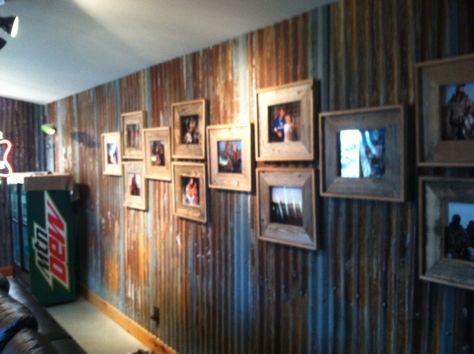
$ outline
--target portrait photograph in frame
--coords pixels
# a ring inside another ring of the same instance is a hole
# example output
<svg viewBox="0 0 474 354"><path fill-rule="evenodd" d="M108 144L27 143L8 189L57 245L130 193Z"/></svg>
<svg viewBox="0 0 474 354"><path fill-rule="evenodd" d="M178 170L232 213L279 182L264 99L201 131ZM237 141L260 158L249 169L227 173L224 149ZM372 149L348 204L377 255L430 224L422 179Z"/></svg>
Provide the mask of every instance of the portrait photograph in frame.
<svg viewBox="0 0 474 354"><path fill-rule="evenodd" d="M206 137L207 109L206 100L202 99L195 100L176 103L172 104L172 157L178 159L205 159Z"/></svg>
<svg viewBox="0 0 474 354"><path fill-rule="evenodd" d="M321 196L359 199L380 200L398 202L403 202L406 198L406 133L405 111L403 104L370 108L329 112L322 112L319 117L320 135L320 164L321 168L320 191Z"/></svg>
<svg viewBox="0 0 474 354"><path fill-rule="evenodd" d="M144 171L144 166L142 161L124 161L123 164L124 186L124 195L125 197L124 206L128 208L143 210L147 210L148 206L147 183L146 183Z"/></svg>
<svg viewBox="0 0 474 354"><path fill-rule="evenodd" d="M261 89L257 90L257 114L256 135L256 161L308 161L313 160L315 147L314 141L315 131L313 114L314 110L314 87L313 80L306 80L280 86Z"/></svg>
<svg viewBox="0 0 474 354"><path fill-rule="evenodd" d="M170 133L170 127L157 127L155 128L147 128L143 129L143 138L145 154L144 162L145 166L145 178L158 180L171 181L171 156Z"/></svg>
<svg viewBox="0 0 474 354"><path fill-rule="evenodd" d="M416 105L417 127L417 158L419 166L435 167L452 166L474 166L474 155L470 152L474 151L474 54L420 63L416 65Z"/></svg>
<svg viewBox="0 0 474 354"><path fill-rule="evenodd" d="M106 175L122 176L122 170L121 147L121 132L110 132L108 133L104 133L101 135L102 147L102 152L103 174Z"/></svg>
<svg viewBox="0 0 474 354"><path fill-rule="evenodd" d="M143 153L142 130L144 128L145 120L145 111L137 111L122 114L123 142L122 146L123 148L123 159L143 159Z"/></svg>
<svg viewBox="0 0 474 354"><path fill-rule="evenodd" d="M462 288L474 290L474 180L465 178L439 177L419 177L419 243L420 279Z"/></svg>
<svg viewBox="0 0 474 354"><path fill-rule="evenodd" d="M208 134L208 154L209 160L208 164L209 172L209 187L211 188L241 191L252 191L252 158L251 125L214 125L207 128Z"/></svg>
<svg viewBox="0 0 474 354"><path fill-rule="evenodd" d="M172 165L174 198L174 214L178 217L205 223L207 222L207 187L205 165L204 163L180 162L173 162Z"/></svg>
<svg viewBox="0 0 474 354"><path fill-rule="evenodd" d="M289 168L263 167L257 169L257 232L260 240L278 243L313 250L317 248L317 217L318 211L315 169L309 168Z"/></svg>

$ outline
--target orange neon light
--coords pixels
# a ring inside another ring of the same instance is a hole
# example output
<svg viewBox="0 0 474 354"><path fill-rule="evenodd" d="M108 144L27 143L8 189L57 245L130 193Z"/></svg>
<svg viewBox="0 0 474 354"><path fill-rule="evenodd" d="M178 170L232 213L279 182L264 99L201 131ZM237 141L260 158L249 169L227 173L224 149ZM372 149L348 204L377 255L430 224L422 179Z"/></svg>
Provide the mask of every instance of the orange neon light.
<svg viewBox="0 0 474 354"><path fill-rule="evenodd" d="M12 148L12 144L9 140L5 139L0 139L0 146L2 145L6 145L6 149L4 150L2 158L0 160L0 177L4 177L5 178L10 176L13 172L12 166L11 165L8 160L8 158ZM7 173L3 173L5 169L6 171L7 169Z"/></svg>

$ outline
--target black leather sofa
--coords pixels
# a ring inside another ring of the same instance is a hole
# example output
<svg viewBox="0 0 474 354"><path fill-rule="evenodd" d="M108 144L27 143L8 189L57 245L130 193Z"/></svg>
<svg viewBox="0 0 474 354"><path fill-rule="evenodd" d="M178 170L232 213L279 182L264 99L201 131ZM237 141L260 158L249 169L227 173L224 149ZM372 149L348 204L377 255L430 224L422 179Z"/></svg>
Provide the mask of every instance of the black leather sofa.
<svg viewBox="0 0 474 354"><path fill-rule="evenodd" d="M86 353L78 344L64 329L29 292L24 289L15 278L6 279L0 272L0 354L54 354L59 353L76 354L84 354Z"/></svg>

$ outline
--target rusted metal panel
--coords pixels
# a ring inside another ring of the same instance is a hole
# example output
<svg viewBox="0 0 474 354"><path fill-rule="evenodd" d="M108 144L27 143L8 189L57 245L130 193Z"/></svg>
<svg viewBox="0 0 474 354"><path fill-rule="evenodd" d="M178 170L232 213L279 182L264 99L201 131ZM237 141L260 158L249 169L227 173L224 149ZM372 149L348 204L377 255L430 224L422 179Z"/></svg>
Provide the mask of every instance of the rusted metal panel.
<svg viewBox="0 0 474 354"><path fill-rule="evenodd" d="M39 131L43 119L44 111L44 107L34 104L0 97L0 129L3 133L5 138L9 139L13 145L12 153L10 155L10 161L15 172L35 171L44 169L44 156L40 147L42 137ZM0 266L10 266L12 261L11 256L10 224L9 222L10 216L8 189L4 180L0 180Z"/></svg>

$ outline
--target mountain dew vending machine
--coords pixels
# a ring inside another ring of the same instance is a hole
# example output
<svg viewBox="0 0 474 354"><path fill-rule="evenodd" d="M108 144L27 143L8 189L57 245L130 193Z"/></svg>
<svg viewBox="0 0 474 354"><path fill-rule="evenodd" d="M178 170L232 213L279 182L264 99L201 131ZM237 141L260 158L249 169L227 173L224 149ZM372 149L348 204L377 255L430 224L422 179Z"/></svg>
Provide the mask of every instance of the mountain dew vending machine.
<svg viewBox="0 0 474 354"><path fill-rule="evenodd" d="M72 176L63 174L53 174L42 176L25 177L24 184L27 199L28 229L30 244L30 271L31 291L42 305L52 305L75 300L76 295L75 274L75 253L71 195L74 187Z"/></svg>

